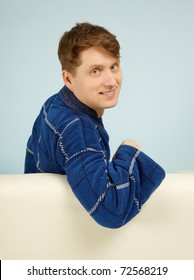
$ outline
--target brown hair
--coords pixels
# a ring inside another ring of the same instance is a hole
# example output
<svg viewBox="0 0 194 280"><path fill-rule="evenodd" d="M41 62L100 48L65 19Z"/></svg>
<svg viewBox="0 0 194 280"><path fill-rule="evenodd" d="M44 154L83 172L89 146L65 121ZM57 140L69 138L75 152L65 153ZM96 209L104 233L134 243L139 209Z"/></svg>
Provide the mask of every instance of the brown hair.
<svg viewBox="0 0 194 280"><path fill-rule="evenodd" d="M118 41L115 35L111 33L103 27L97 25L93 25L89 23L77 23L71 30L64 33L59 42L58 52L58 56L62 66L62 69L72 73L74 72L75 68L81 64L80 57L80 53L86 49L95 46L101 46L114 57L120 58L120 46Z"/></svg>

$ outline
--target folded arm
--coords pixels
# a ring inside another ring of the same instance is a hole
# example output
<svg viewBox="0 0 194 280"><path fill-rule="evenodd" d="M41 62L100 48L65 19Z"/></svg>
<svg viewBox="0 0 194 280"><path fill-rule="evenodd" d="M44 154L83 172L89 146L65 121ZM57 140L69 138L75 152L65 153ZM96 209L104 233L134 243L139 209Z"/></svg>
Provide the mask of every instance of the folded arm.
<svg viewBox="0 0 194 280"><path fill-rule="evenodd" d="M60 149L62 149L60 164L64 167L70 185L75 195L95 221L103 226L111 228L117 228L124 225L136 215L139 213L142 205L149 197L154 190L159 186L165 175L163 169L151 159L139 150L125 142L119 147L111 163L107 157L105 148L99 136L98 130L91 124L85 123L82 119L78 119L66 128L62 135Z"/></svg>

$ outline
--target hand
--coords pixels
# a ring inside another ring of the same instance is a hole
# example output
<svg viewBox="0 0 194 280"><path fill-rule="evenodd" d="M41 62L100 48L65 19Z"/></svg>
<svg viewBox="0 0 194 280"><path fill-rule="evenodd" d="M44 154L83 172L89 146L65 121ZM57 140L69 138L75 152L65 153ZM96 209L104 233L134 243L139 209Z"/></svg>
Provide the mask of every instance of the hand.
<svg viewBox="0 0 194 280"><path fill-rule="evenodd" d="M131 140L127 140L123 141L121 145L128 145L133 147L139 150L140 150L140 147L135 141Z"/></svg>
<svg viewBox="0 0 194 280"><path fill-rule="evenodd" d="M126 140L124 141L123 141L119 147L123 145L128 145L133 147L139 150L140 150L140 146L134 141L132 140ZM118 152L116 152L113 157L113 159L114 159L117 153Z"/></svg>

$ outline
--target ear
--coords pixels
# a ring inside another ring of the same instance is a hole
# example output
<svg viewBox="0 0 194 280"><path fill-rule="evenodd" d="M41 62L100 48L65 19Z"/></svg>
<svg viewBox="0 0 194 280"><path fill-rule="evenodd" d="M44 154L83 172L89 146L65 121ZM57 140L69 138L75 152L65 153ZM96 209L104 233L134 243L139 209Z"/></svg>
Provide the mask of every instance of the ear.
<svg viewBox="0 0 194 280"><path fill-rule="evenodd" d="M63 70L62 73L63 80L66 86L71 90L73 89L72 81L72 77L73 77L71 73L65 70Z"/></svg>

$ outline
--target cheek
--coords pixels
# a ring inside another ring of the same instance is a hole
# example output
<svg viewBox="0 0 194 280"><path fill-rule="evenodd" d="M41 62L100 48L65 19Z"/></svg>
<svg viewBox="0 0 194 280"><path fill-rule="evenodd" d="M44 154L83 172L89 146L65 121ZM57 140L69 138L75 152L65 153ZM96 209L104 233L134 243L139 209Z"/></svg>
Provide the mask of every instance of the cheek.
<svg viewBox="0 0 194 280"><path fill-rule="evenodd" d="M101 86L102 85L102 81L99 79L88 79L86 87L87 87L87 90L92 91L98 91L98 90Z"/></svg>
<svg viewBox="0 0 194 280"><path fill-rule="evenodd" d="M118 75L118 79L119 83L122 83L122 71L120 71Z"/></svg>
<svg viewBox="0 0 194 280"><path fill-rule="evenodd" d="M122 76L120 79L120 87L122 83Z"/></svg>
<svg viewBox="0 0 194 280"><path fill-rule="evenodd" d="M73 87L75 92L79 93L84 91L85 89L85 85L82 79L76 79L75 81L74 79Z"/></svg>

